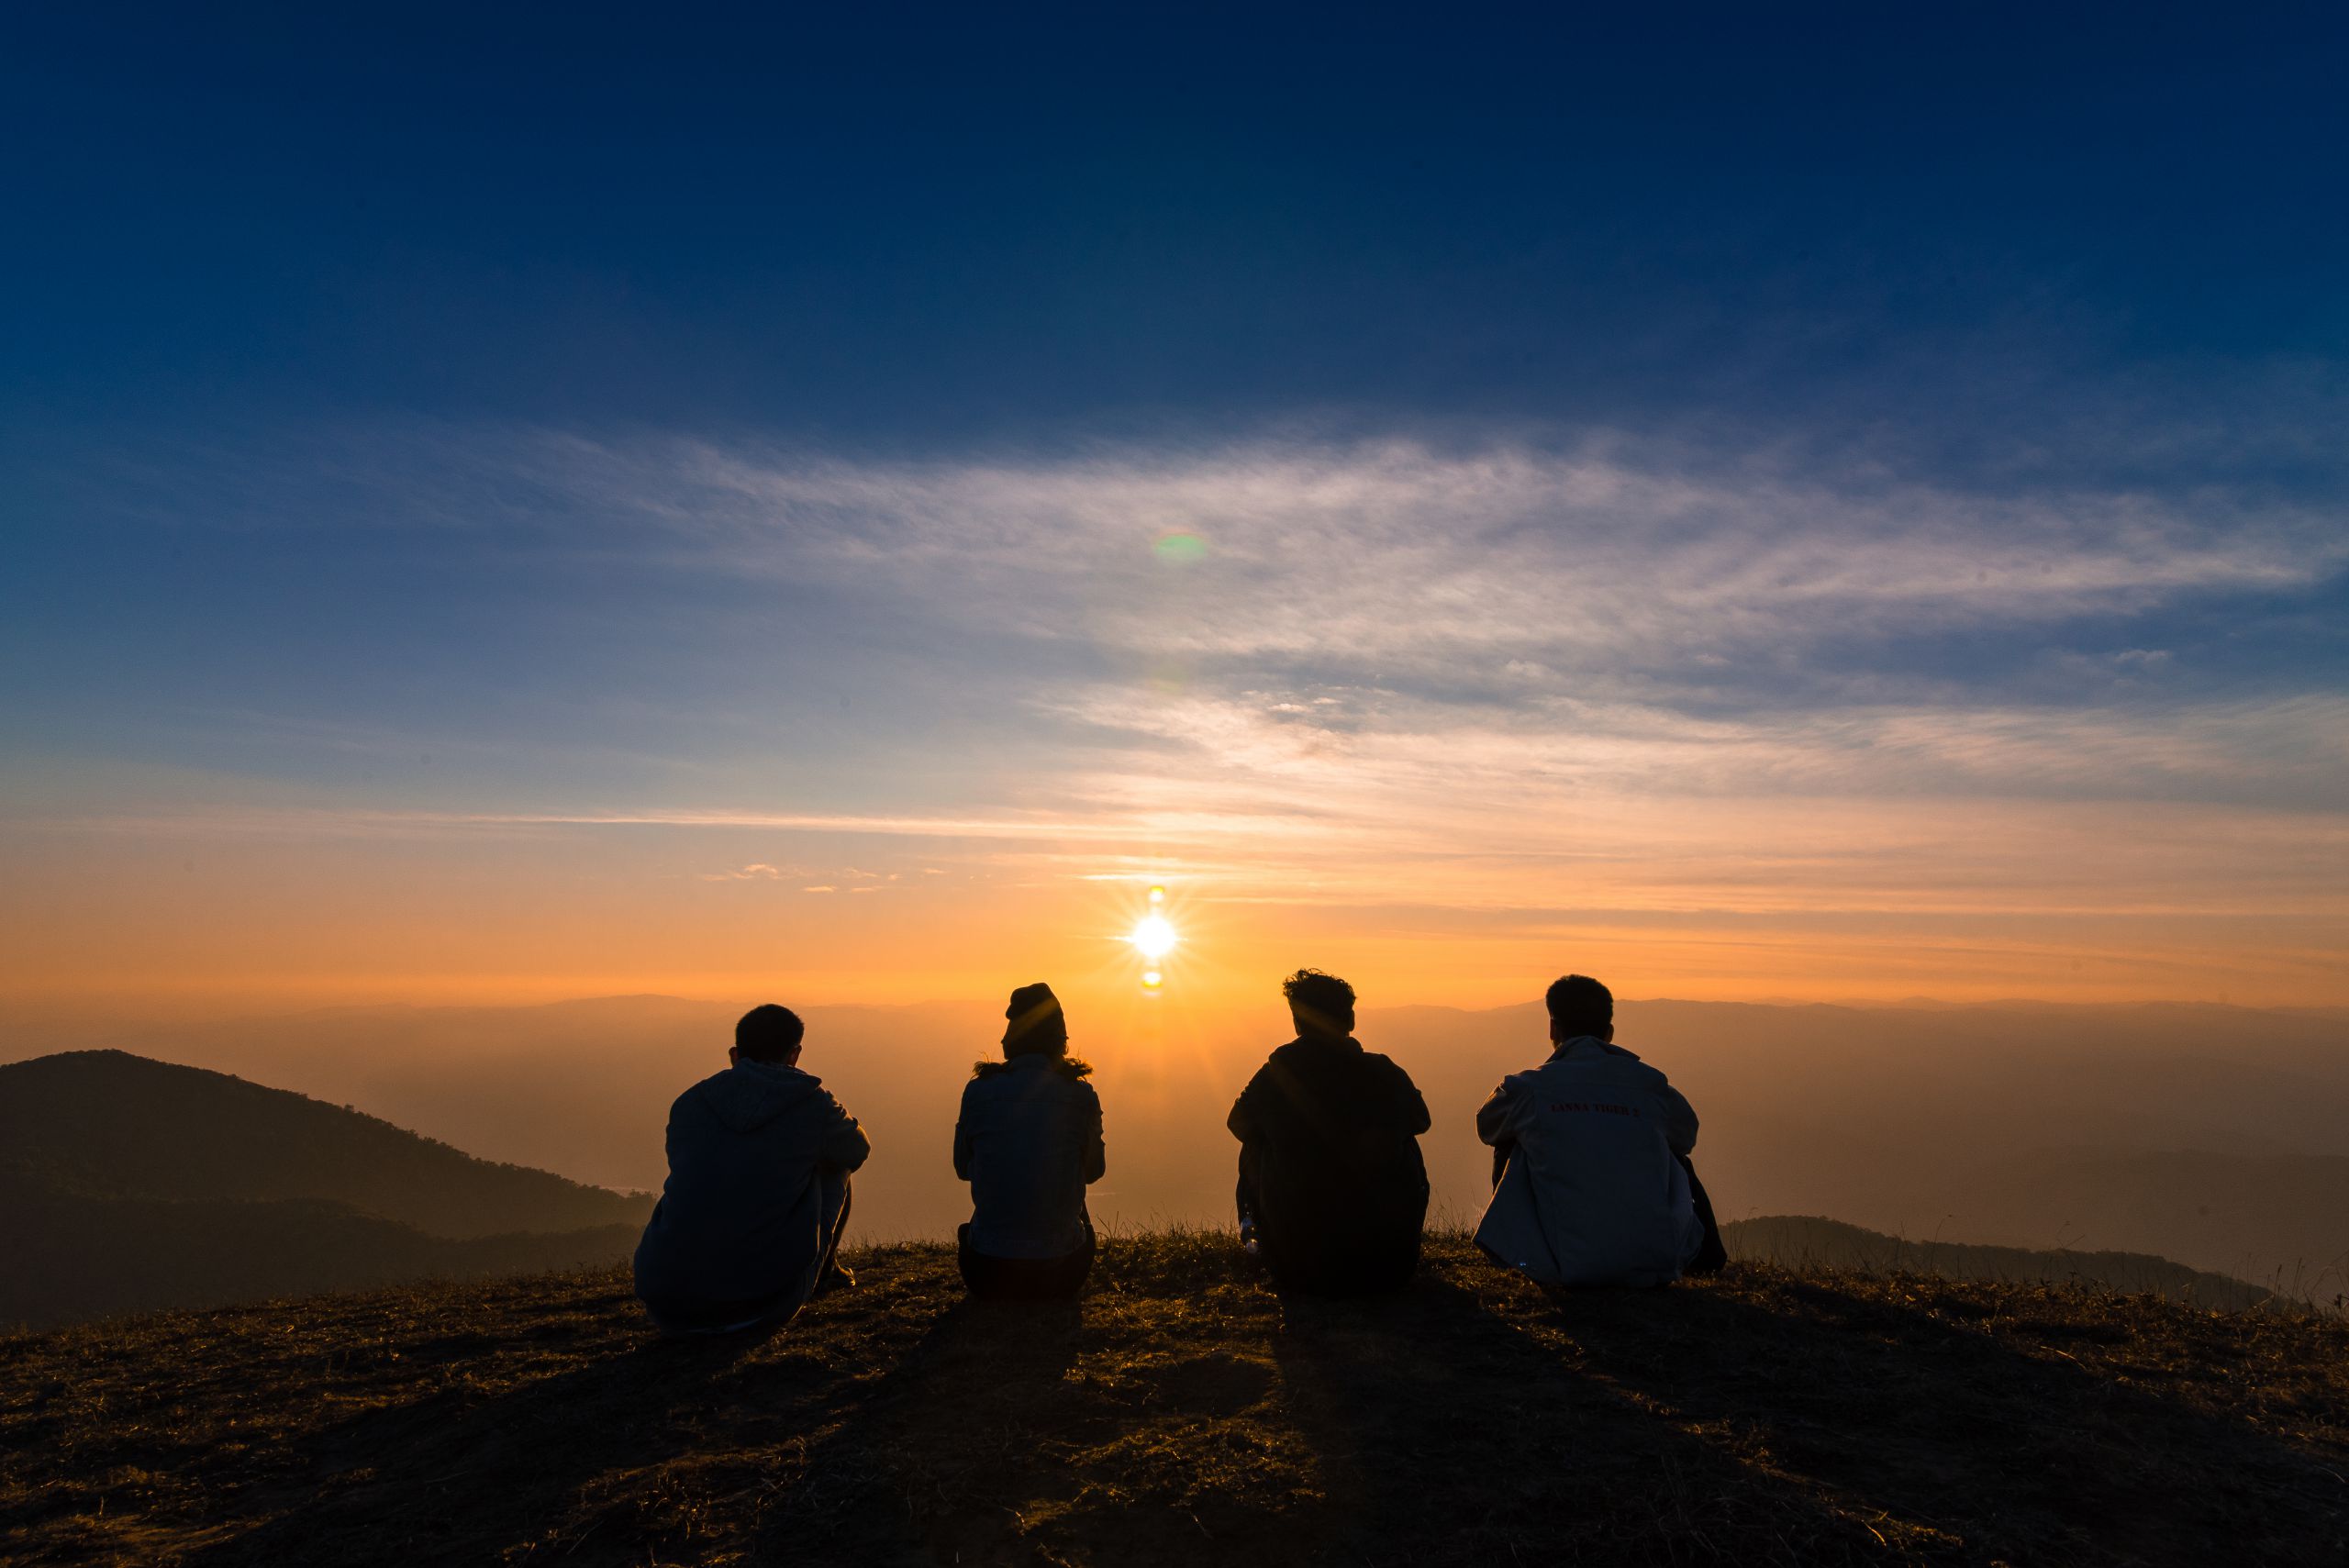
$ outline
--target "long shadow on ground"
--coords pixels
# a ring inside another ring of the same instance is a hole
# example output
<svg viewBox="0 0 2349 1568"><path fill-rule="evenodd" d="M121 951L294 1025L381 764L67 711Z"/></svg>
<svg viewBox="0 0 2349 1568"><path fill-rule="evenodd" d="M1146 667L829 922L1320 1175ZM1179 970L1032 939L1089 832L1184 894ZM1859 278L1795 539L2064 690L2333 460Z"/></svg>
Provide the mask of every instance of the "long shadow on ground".
<svg viewBox="0 0 2349 1568"><path fill-rule="evenodd" d="M249 1452L202 1459L205 1544L177 1560L205 1566L449 1562L901 1563L1343 1564L2346 1562L2349 1512L2335 1418L2301 1409L2297 1440L2264 1431L2243 1401L2210 1397L2255 1336L2164 1310L2110 1324L2077 1301L2035 1323L2013 1288L1840 1283L1747 1269L1715 1285L1547 1297L1455 1245L1436 1250L1409 1292L1383 1303L1281 1303L1217 1239L1172 1237L1108 1246L1082 1309L997 1309L963 1303L948 1258L911 1251L876 1263L864 1286L765 1340L668 1342L586 1302L577 1353L515 1359L478 1332L403 1340L406 1370L373 1407L297 1429Z"/></svg>
<svg viewBox="0 0 2349 1568"><path fill-rule="evenodd" d="M754 1561L806 1562L1291 1562L1302 1560L1321 1522L1314 1456L1277 1413L1278 1373L1262 1345L1277 1318L1271 1297L1229 1272L1226 1243L1200 1243L1148 1251L1109 1247L1083 1307L1040 1308L960 1303L933 1318L922 1340L810 1457L802 1490L765 1514L753 1553Z"/></svg>
<svg viewBox="0 0 2349 1568"><path fill-rule="evenodd" d="M2030 1354L1925 1306L1794 1282L1742 1290L1595 1291L1546 1298L1512 1278L1470 1267L1436 1271L1392 1305L1307 1307L1279 1345L1299 1429L1346 1476L1353 1518L1334 1556L1364 1563L1537 1562L1829 1563L1849 1562L2128 1563L2342 1561L2349 1491L2316 1457L2238 1419L2218 1417L2054 1355Z"/></svg>
<svg viewBox="0 0 2349 1568"><path fill-rule="evenodd" d="M753 1378L746 1362L762 1342L746 1336L729 1340L651 1342L484 1399L458 1385L396 1406L372 1409L325 1429L304 1446L306 1468L229 1502L237 1513L265 1521L185 1560L200 1565L494 1561L499 1552L523 1548L575 1507L582 1491L623 1476L638 1482L694 1448L701 1416L755 1397L773 1412L778 1436L810 1420L828 1378L821 1368L803 1363L763 1366ZM645 1502L657 1503L657 1475Z"/></svg>
<svg viewBox="0 0 2349 1568"><path fill-rule="evenodd" d="M2281 1440L2241 1414L2221 1415L2188 1396L2186 1383L2224 1384L2242 1343L2228 1327L2186 1344L2161 1336L2210 1329L2212 1320L2086 1292L2039 1316L2013 1314L2019 1297L1944 1282L1807 1281L1772 1273L1729 1291L1677 1290L1664 1311L1625 1291L1561 1296L1532 1310L1523 1293L1495 1312L1599 1386L1692 1433L1751 1474L1782 1477L1920 1560L2123 1564L2349 1562L2349 1484L2310 1448Z"/></svg>

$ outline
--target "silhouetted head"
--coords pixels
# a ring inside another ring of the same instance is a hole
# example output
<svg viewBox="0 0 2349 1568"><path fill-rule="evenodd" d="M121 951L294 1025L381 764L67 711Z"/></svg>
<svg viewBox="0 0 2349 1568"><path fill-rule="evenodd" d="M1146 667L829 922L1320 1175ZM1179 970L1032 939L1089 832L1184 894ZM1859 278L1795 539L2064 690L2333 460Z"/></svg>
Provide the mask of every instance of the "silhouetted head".
<svg viewBox="0 0 2349 1568"><path fill-rule="evenodd" d="M985 1079L1008 1070L1011 1061L1037 1054L1052 1058L1052 1069L1068 1079L1082 1079L1092 1072L1088 1063L1067 1054L1068 1035L1063 1009L1048 984L1039 982L1017 988L1012 994L1006 1012L1007 1025L1002 1040L1004 1061L974 1062L974 1076Z"/></svg>
<svg viewBox="0 0 2349 1568"><path fill-rule="evenodd" d="M1063 1006L1047 983L1035 983L1019 987L1011 995L1006 1014L1007 1025L1002 1040L1006 1059L1030 1054L1064 1055L1068 1036Z"/></svg>
<svg viewBox="0 0 2349 1568"><path fill-rule="evenodd" d="M1547 990L1545 1001L1550 1019L1550 1039L1556 1043L1588 1035L1610 1042L1613 1035L1613 1000L1609 988L1594 978L1570 973L1555 981Z"/></svg>
<svg viewBox="0 0 2349 1568"><path fill-rule="evenodd" d="M1310 968L1298 970L1283 981L1283 993L1289 1005L1299 1038L1349 1038L1353 1031L1355 994L1350 984L1335 976Z"/></svg>
<svg viewBox="0 0 2349 1568"><path fill-rule="evenodd" d="M791 1009L769 1003L753 1008L737 1022L731 1059L738 1062L745 1060L772 1064L795 1065L800 1054L806 1026Z"/></svg>

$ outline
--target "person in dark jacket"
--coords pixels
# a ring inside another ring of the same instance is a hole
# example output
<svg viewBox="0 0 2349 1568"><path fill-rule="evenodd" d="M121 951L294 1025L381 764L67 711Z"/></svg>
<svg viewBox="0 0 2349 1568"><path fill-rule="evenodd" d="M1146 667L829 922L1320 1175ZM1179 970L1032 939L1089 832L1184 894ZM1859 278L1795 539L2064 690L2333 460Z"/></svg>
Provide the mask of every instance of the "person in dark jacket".
<svg viewBox="0 0 2349 1568"><path fill-rule="evenodd" d="M1243 1241L1254 1241L1279 1288L1337 1296L1401 1289L1416 1269L1430 1189L1417 1137L1431 1127L1425 1102L1406 1072L1384 1055L1365 1051L1353 1037L1354 992L1344 981L1308 968L1290 975L1283 984L1298 1038L1276 1049L1243 1091L1229 1117L1228 1128L1241 1143L1237 1202Z"/></svg>
<svg viewBox="0 0 2349 1568"><path fill-rule="evenodd" d="M789 1009L767 1004L740 1019L728 1069L689 1088L672 1105L667 1131L669 1175L634 1257L636 1292L661 1328L675 1333L714 1333L785 1323L816 1293L854 1281L835 1257L850 1213L850 1176L870 1153L865 1133L816 1078L798 1068L805 1026Z"/></svg>
<svg viewBox="0 0 2349 1568"><path fill-rule="evenodd" d="M959 1262L967 1288L976 1299L1073 1300L1081 1293L1097 1249L1084 1191L1106 1172L1101 1107L1085 1062L1067 1055L1068 1036L1063 1006L1047 984L1037 983L1012 992L1002 1042L1003 1061L977 1062L963 1096L952 1150L955 1174L971 1184L974 1215L958 1232Z"/></svg>

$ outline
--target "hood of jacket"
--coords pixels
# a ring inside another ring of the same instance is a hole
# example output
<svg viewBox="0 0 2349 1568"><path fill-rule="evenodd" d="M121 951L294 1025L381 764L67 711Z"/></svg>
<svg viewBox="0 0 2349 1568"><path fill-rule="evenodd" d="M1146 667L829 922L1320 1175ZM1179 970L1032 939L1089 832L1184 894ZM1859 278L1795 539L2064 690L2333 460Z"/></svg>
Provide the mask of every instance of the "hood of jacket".
<svg viewBox="0 0 2349 1568"><path fill-rule="evenodd" d="M1548 1061L1587 1061L1610 1057L1638 1062L1642 1059L1628 1049L1596 1036L1583 1035L1556 1043Z"/></svg>
<svg viewBox="0 0 2349 1568"><path fill-rule="evenodd" d="M730 1133L747 1133L767 1124L822 1092L819 1079L796 1068L775 1063L744 1061L696 1084L691 1092Z"/></svg>

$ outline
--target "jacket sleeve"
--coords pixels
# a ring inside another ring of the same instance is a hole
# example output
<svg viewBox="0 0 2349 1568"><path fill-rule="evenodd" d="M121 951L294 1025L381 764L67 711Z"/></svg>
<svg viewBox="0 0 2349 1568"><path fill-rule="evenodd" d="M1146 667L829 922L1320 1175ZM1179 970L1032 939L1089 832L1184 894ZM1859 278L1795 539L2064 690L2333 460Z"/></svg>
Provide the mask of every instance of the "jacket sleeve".
<svg viewBox="0 0 2349 1568"><path fill-rule="evenodd" d="M1227 1129L1244 1145L1255 1140L1257 1129L1252 1101L1262 1075L1261 1069L1236 1101L1227 1119Z"/></svg>
<svg viewBox="0 0 2349 1568"><path fill-rule="evenodd" d="M852 1173L860 1168L870 1153L869 1140L857 1121L835 1100L830 1103L830 1116L818 1146L818 1164L822 1167Z"/></svg>
<svg viewBox="0 0 2349 1568"><path fill-rule="evenodd" d="M968 1129L969 1092L966 1086L958 1116L952 1140L952 1166L956 1179L967 1182L970 1178L970 1165L973 1151L973 1139Z"/></svg>
<svg viewBox="0 0 2349 1568"><path fill-rule="evenodd" d="M1097 1095L1088 1088L1085 1096L1087 1113L1086 1134L1082 1161L1083 1180L1088 1184L1097 1182L1106 1173L1106 1151L1103 1132L1103 1117Z"/></svg>
<svg viewBox="0 0 2349 1568"><path fill-rule="evenodd" d="M1422 1094L1399 1064L1394 1064L1390 1062L1394 1077L1398 1111L1408 1132L1414 1137L1427 1133L1431 1129L1431 1118Z"/></svg>
<svg viewBox="0 0 2349 1568"><path fill-rule="evenodd" d="M1479 1138L1486 1144L1497 1147L1515 1140L1516 1094L1509 1081L1505 1078L1476 1113L1475 1125Z"/></svg>
<svg viewBox="0 0 2349 1568"><path fill-rule="evenodd" d="M1691 1105L1679 1091L1666 1084L1659 1085L1655 1092L1668 1146L1675 1154L1686 1156L1693 1151L1698 1129L1698 1119Z"/></svg>

